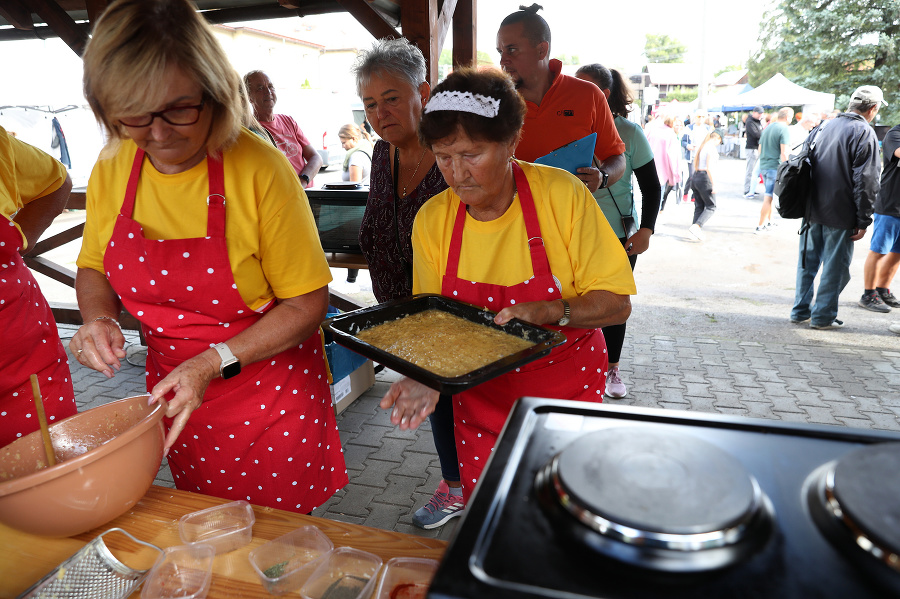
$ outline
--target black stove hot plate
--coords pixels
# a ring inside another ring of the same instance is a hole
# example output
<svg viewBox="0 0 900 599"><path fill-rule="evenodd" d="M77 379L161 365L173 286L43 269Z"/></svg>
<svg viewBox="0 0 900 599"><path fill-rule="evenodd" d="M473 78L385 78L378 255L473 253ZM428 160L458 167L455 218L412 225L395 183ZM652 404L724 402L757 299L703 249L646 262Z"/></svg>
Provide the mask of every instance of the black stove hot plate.
<svg viewBox="0 0 900 599"><path fill-rule="evenodd" d="M880 598L900 595L896 587L900 574L858 547L847 546L846 522L837 523L827 501L815 506L819 490L828 494L829 467L837 483L834 493L846 511L857 495L871 495L871 489L852 481L842 493L841 480L848 481L874 458L854 458L854 451L874 448L889 469L898 461L898 433L809 425L708 414L666 411L523 397L514 408L428 594L433 599L482 598L500 599L655 598ZM897 523L898 495L875 482L879 500L894 507L892 512L858 510L854 525L869 532L872 543L888 549L886 519Z"/></svg>

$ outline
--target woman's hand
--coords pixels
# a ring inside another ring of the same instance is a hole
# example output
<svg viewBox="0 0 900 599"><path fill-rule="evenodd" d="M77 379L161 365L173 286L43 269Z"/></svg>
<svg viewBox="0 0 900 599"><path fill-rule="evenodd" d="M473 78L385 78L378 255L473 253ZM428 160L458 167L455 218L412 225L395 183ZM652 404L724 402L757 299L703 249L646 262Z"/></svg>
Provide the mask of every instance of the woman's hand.
<svg viewBox="0 0 900 599"><path fill-rule="evenodd" d="M389 409L393 407L390 418L392 423L399 426L403 430L416 428L433 412L440 397L437 391L407 377L403 378L392 384L387 394L382 399L379 406L383 409Z"/></svg>
<svg viewBox="0 0 900 599"><path fill-rule="evenodd" d="M112 318L100 318L80 327L70 341L69 346L71 352L79 363L102 373L108 378L112 378L114 374L113 370L118 371L121 367L120 360L126 357L126 353L124 349L125 339L119 327Z"/></svg>
<svg viewBox="0 0 900 599"><path fill-rule="evenodd" d="M646 251L649 247L650 237L652 234L652 230L645 228L640 228L636 233L627 239L625 244L626 254L629 256L640 254Z"/></svg>
<svg viewBox="0 0 900 599"><path fill-rule="evenodd" d="M182 363L155 385L151 392L150 405L172 392L174 396L167 400L166 416L174 419L165 441L164 449L166 455L186 424L191 413L201 405L205 392L211 381L219 375L220 358L214 350L210 349Z"/></svg>

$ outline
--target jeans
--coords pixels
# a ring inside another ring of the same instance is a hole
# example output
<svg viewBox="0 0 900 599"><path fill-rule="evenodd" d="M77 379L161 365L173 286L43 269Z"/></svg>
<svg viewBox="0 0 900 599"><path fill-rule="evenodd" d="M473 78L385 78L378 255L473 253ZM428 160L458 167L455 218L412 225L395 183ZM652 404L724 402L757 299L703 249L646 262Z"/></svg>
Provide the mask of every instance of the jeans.
<svg viewBox="0 0 900 599"><path fill-rule="evenodd" d="M758 166L759 149L753 149L751 150L746 150L747 159L745 172L744 189L744 195L755 191L757 186L759 169Z"/></svg>
<svg viewBox="0 0 900 599"><path fill-rule="evenodd" d="M712 184L706 171L698 171L693 174L692 188L695 205L694 210L693 223L704 226L716 210L716 201L715 194L712 190Z"/></svg>
<svg viewBox="0 0 900 599"><path fill-rule="evenodd" d="M811 325L824 326L831 324L837 317L839 296L850 280L850 266L853 254L852 229L839 229L819 224L811 224L807 233L806 252L806 265L804 269L802 259L804 254L802 237L797 269L795 300L791 315L791 321L801 321L810 318ZM813 283L821 265L822 271L813 307Z"/></svg>
<svg viewBox="0 0 900 599"><path fill-rule="evenodd" d="M460 481L459 461L457 455L454 432L453 408L451 396L441 395L434 411L429 417L436 450L440 462L442 477L445 481L456 482Z"/></svg>

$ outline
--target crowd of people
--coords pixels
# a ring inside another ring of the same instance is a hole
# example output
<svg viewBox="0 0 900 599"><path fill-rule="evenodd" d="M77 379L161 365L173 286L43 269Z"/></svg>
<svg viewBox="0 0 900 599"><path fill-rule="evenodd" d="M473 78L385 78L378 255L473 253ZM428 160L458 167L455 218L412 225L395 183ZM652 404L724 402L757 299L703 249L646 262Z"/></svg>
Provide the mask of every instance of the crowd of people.
<svg viewBox="0 0 900 599"><path fill-rule="evenodd" d="M77 262L76 292L84 323L68 345L77 361L112 378L126 354L117 316L124 307L139 320L147 346L146 372L150 402L166 401L166 452L177 488L308 513L348 482L319 339L331 277L305 193L323 162L291 116L275 113L275 85L262 69L236 74L205 21L186 0L116 0L97 22L84 54L84 94L110 138L90 178L83 243ZM551 32L536 4L510 14L497 27L500 70L457 69L432 89L421 50L405 39L378 40L358 57L352 73L376 142L354 123L341 128L344 181L369 183L369 197L359 236L378 303L432 292L493 310L498 325L517 319L563 331L567 341L547 356L456 396L444 396L409 378L394 383L380 403L402 430L430 420L443 478L429 502L414 513L415 525L433 529L462 514L514 401L528 394L594 402L627 396L620 369L637 256L649 250L657 219L673 189L676 203L694 203L690 234L700 242L715 209L724 126L700 111L687 123L665 114L642 127L630 118L632 94L621 73L597 63L583 66L574 77L563 74L561 61L550 58ZM900 127L885 137L885 168L878 197L877 139L869 126L883 100L880 89L866 86L855 91L848 110L826 127L805 116L796 126L818 132L813 177L819 190L813 202L797 275L797 297L790 319L819 328L839 327L836 299L848 280L852 245L876 217L861 306L883 312L900 305L888 288L900 262L900 214L896 198ZM59 163L0 131L0 206L9 222L0 249L20 278L20 304L0 300L0 318L38 348L22 364L6 348L0 356L0 400L15 426L3 426L6 442L35 428L24 416L22 369L39 373L51 421L75 411L70 375L49 308L20 258L64 206L71 184ZM757 232L771 226L773 171L804 135L788 126L794 111L784 107L767 127L761 108L747 115L747 195L755 191L758 167L766 189ZM562 146L595 133L592 164L564 170L532 163ZM813 281L821 265L823 275L813 302ZM638 210L632 181L642 194Z"/></svg>

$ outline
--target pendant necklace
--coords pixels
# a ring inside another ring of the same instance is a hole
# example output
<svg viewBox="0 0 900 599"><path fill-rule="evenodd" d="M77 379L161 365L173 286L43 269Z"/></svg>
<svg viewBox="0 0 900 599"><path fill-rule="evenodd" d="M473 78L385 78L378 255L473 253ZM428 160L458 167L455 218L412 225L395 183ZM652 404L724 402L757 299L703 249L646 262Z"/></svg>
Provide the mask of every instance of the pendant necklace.
<svg viewBox="0 0 900 599"><path fill-rule="evenodd" d="M426 151L427 150L423 148L422 154L412 174L408 180L407 179L407 184L403 186L401 197L406 197L408 185L412 183L424 158ZM398 165L399 163L399 153L400 151L398 147L397 149Z"/></svg>

